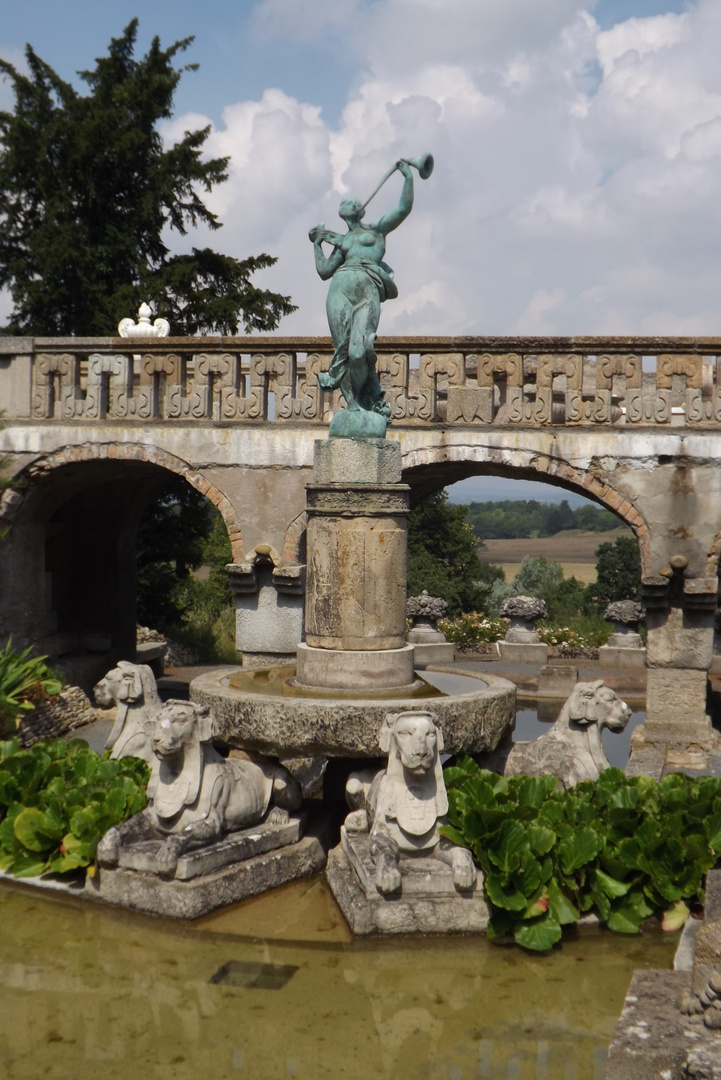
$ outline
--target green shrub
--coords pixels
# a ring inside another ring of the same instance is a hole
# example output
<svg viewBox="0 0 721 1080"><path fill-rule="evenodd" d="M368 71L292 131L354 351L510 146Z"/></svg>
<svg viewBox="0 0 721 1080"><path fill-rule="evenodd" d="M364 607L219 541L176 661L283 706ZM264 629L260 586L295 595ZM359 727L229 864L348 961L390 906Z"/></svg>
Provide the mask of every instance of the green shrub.
<svg viewBox="0 0 721 1080"><path fill-rule="evenodd" d="M62 687L61 681L57 679L45 662L46 656L31 657L31 646L19 653L12 648L11 637L0 654L0 734L8 734L17 727L21 711L32 710L35 706L34 701L59 694Z"/></svg>
<svg viewBox="0 0 721 1080"><path fill-rule="evenodd" d="M42 740L25 750L20 749L18 740L13 738L0 744L0 870L10 870L17 877L32 877L47 871L62 874L93 864L97 843L108 829L142 810L147 802L145 790L151 772L145 762L131 756L116 761L99 756L80 739L69 742L59 739Z"/></svg>
<svg viewBox="0 0 721 1080"><path fill-rule="evenodd" d="M576 923L580 915L594 908L612 931L635 933L645 918L662 912L664 929L674 929L683 924L693 903L704 903L703 878L721 855L721 780L705 777L694 779L675 773L658 782L646 776L627 778L620 769L607 769L597 782L584 782L567 791L558 790L554 776L504 778L481 768L468 756L444 771L449 800L449 822L440 832L457 844L468 847L484 873L484 887L491 914L488 933L491 938L513 934L520 946L544 952L560 940L563 925Z"/></svg>

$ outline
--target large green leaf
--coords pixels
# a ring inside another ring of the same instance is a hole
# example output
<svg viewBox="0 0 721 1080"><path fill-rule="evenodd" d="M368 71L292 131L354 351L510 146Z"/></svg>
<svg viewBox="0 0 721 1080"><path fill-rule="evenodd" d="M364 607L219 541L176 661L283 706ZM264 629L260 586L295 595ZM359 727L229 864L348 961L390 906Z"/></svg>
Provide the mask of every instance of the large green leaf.
<svg viewBox="0 0 721 1080"><path fill-rule="evenodd" d="M530 847L525 830L519 821L511 820L505 822L493 846L489 848L488 852L490 860L505 874L511 873L520 867L521 853Z"/></svg>
<svg viewBox="0 0 721 1080"><path fill-rule="evenodd" d="M690 913L688 905L683 901L678 901L670 906L664 913L662 923L662 929L665 931L674 931L680 929L686 922Z"/></svg>
<svg viewBox="0 0 721 1080"><path fill-rule="evenodd" d="M560 925L574 924L579 919L579 913L568 894L561 887L558 881L553 877L548 884L548 890L550 906L550 911L553 916Z"/></svg>
<svg viewBox="0 0 721 1080"><path fill-rule="evenodd" d="M27 807L20 812L13 822L13 830L16 838L25 848L32 852L42 852L51 849L62 835L62 830L37 807Z"/></svg>
<svg viewBox="0 0 721 1080"><path fill-rule="evenodd" d="M589 863L597 856L603 845L603 841L596 831L590 828L584 828L560 844L558 849L562 867L565 874L570 874Z"/></svg>
<svg viewBox="0 0 721 1080"><path fill-rule="evenodd" d="M514 930L514 936L517 943L523 947L535 951L546 951L553 947L562 937L561 926L549 908L545 914L535 919L517 925Z"/></svg>
<svg viewBox="0 0 721 1080"><path fill-rule="evenodd" d="M522 911L526 908L528 901L523 893L512 887L504 886L501 877L495 874L487 874L484 878L484 885L489 900L497 907L510 911Z"/></svg>
<svg viewBox="0 0 721 1080"><path fill-rule="evenodd" d="M527 827L526 832L531 851L537 856L542 856L548 854L551 850L556 840L556 835L553 830L544 826L535 825Z"/></svg>
<svg viewBox="0 0 721 1080"><path fill-rule="evenodd" d="M595 874L596 874L596 881L600 889L605 895L611 899L616 899L627 894L631 886L631 882L625 882L617 880L597 867Z"/></svg>

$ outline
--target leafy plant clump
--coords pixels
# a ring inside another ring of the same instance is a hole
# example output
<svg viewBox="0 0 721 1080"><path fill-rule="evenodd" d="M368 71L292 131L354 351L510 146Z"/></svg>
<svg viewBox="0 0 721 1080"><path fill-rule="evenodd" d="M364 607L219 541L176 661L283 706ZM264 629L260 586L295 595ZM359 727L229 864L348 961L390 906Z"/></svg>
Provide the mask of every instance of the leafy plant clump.
<svg viewBox="0 0 721 1080"><path fill-rule="evenodd" d="M721 856L721 780L707 777L695 779L675 773L658 782L646 776L627 778L619 768L607 769L596 782L584 782L567 791L557 789L555 776L505 778L481 768L466 756L444 771L449 800L449 823L440 831L455 843L469 848L484 873L484 887L491 914L488 933L492 939L513 934L517 943L531 950L545 951L561 940L562 926L576 923L580 916L593 908L612 931L635 934L645 918L662 913L664 930L683 926L692 905L704 903L704 877Z"/></svg>
<svg viewBox="0 0 721 1080"><path fill-rule="evenodd" d="M142 810L147 803L145 789L151 772L144 761L130 756L116 761L102 757L81 740L65 741L61 739L42 740L25 750L20 749L18 740L14 738L0 743L0 870L10 870L17 877L37 876L47 871L63 874L94 863L97 844L106 831Z"/></svg>
<svg viewBox="0 0 721 1080"><path fill-rule="evenodd" d="M31 657L31 646L18 653L12 647L12 638L0 652L0 734L5 734L17 726L20 713L35 708L35 700L52 697L60 693L62 685L45 662L46 656Z"/></svg>

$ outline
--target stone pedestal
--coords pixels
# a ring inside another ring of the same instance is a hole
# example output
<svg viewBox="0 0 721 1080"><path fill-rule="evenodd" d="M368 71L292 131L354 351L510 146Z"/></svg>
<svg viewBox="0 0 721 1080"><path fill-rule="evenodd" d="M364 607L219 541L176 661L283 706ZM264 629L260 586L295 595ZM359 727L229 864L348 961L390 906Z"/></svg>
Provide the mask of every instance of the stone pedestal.
<svg viewBox="0 0 721 1080"><path fill-rule="evenodd" d="M615 668L633 670L646 669L646 647L627 647L625 644L621 647L611 645L610 643L616 635L612 635L608 644L599 648L599 666L604 669Z"/></svg>
<svg viewBox="0 0 721 1080"><path fill-rule="evenodd" d="M455 644L444 641L434 643L418 642L413 642L414 660L414 668L424 668L430 665L443 665L452 664L455 659Z"/></svg>
<svg viewBox="0 0 721 1080"><path fill-rule="evenodd" d="M329 853L326 873L330 887L354 935L428 933L484 933L488 923L488 909L483 896L482 876L480 872L473 889L463 893L455 887L451 868L434 857L415 857L401 856L399 867L402 877L401 893L388 897L378 892L373 879L374 870L370 855L370 839L368 834L348 834L344 827L341 831L341 845Z"/></svg>
<svg viewBox="0 0 721 1080"><path fill-rule="evenodd" d="M380 650L333 650L317 648L301 643L297 648L297 660L296 679L301 686L343 690L355 689L359 691L410 686L414 678L414 647L410 645L399 648Z"/></svg>
<svg viewBox="0 0 721 1080"><path fill-rule="evenodd" d="M651 742L662 742L668 745L687 745L691 742L709 740L712 735L710 720L705 711L707 682L707 672L703 670L672 668L648 668L647 677L645 739Z"/></svg>
<svg viewBox="0 0 721 1080"><path fill-rule="evenodd" d="M87 879L85 892L94 898L135 910L178 919L197 918L217 908L253 896L315 872L323 867L325 856L322 832L312 830L298 841L299 822L282 826L259 826L232 835L220 845L188 854L178 863L183 879L164 880L157 875L123 866L113 869L101 867L95 877ZM135 857L126 854L126 861L142 865L144 852L137 851ZM222 866L223 858L240 858Z"/></svg>
<svg viewBox="0 0 721 1080"><path fill-rule="evenodd" d="M535 664L546 665L548 658L549 647L541 643L517 643L505 640L497 642L498 651L502 661L509 664Z"/></svg>
<svg viewBox="0 0 721 1080"><path fill-rule="evenodd" d="M299 653L298 681L308 685L362 689L372 677L378 685L398 686L412 681L405 636L406 562L406 520L409 509L409 486L401 484L401 445L390 440L329 439L315 444L314 483L307 486L307 580L305 614L305 649ZM350 653L377 655L351 659Z"/></svg>

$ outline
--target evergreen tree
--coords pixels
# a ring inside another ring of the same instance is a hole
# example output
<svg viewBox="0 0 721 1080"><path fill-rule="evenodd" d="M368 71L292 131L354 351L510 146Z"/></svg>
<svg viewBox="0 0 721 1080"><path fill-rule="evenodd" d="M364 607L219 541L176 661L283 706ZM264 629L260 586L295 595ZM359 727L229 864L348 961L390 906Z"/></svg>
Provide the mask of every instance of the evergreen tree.
<svg viewBox="0 0 721 1080"><path fill-rule="evenodd" d="M602 615L609 602L626 599L639 601L641 597L641 565L638 543L635 537L617 537L612 545L609 541L602 544L596 549L597 565L596 563L597 581L587 587L586 594L588 607L596 609Z"/></svg>
<svg viewBox="0 0 721 1080"><path fill-rule="evenodd" d="M191 44L192 36L163 49L157 36L143 60L133 58L139 20L133 19L120 37L111 40L107 56L97 59L95 69L78 73L90 92L80 95L28 46L25 52L30 73L27 77L0 59L0 74L10 79L15 95L15 111L0 113L0 286L10 286L14 308L7 332L34 335L116 335L118 320L134 313L143 300L154 302L158 314L169 319L174 334L193 334L199 331L236 334L241 323L248 331L274 329L281 317L295 309L287 297L254 287L249 275L276 262L266 254L239 260L205 249L192 249L192 254L170 256L163 235L168 226L182 234L198 223L217 230L221 224L198 195L226 179L228 158L201 159L210 127L186 133L181 141L165 149L156 125L171 116L174 93L183 72L198 66L174 67L174 58Z"/></svg>
<svg viewBox="0 0 721 1080"><path fill-rule="evenodd" d="M424 588L432 595L441 597L449 603L449 615L454 616L463 612L483 609L485 597L493 581L504 578L502 569L480 561L477 554L478 541L471 526L466 521L467 506L449 504L447 494L443 491L427 498L410 512L408 524L408 595L418 595Z"/></svg>

